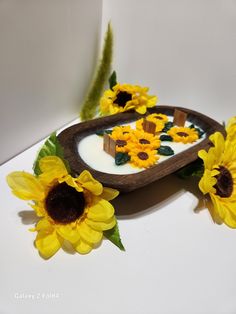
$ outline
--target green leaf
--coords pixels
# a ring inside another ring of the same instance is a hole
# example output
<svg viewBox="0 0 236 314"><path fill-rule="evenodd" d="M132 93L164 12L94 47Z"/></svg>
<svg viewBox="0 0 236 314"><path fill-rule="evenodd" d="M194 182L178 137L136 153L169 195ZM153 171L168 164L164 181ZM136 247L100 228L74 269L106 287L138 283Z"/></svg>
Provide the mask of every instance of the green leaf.
<svg viewBox="0 0 236 314"><path fill-rule="evenodd" d="M118 152L117 154L116 152L115 159L115 164L118 165L122 165L126 163L130 160L130 155L129 157L128 153L124 153Z"/></svg>
<svg viewBox="0 0 236 314"><path fill-rule="evenodd" d="M174 152L172 148L168 146L160 146L157 151L159 155L167 156L174 155Z"/></svg>
<svg viewBox="0 0 236 314"><path fill-rule="evenodd" d="M103 92L104 88L109 76L112 61L113 41L113 35L110 23L109 23L105 37L102 55L102 57L99 65L94 76L93 83L92 83L82 107L80 114L81 120L88 120L93 118L96 114L97 109L99 105L99 101Z"/></svg>
<svg viewBox="0 0 236 314"><path fill-rule="evenodd" d="M53 132L48 139L47 139L42 147L38 153L35 161L33 165L33 170L35 175L37 175L37 176L41 174L41 169L40 171L39 163L40 159L46 156L56 156L60 157L63 161L68 171L69 172L70 172L69 165L67 161L64 158L63 148L61 146L57 138L56 133L57 132Z"/></svg>
<svg viewBox="0 0 236 314"><path fill-rule="evenodd" d="M117 78L116 71L113 71L109 79L109 86L111 90L117 83Z"/></svg>
<svg viewBox="0 0 236 314"><path fill-rule="evenodd" d="M119 232L118 223L117 221L116 224L112 229L104 231L103 233L105 237L119 248L120 250L125 251L125 249L122 243Z"/></svg>
<svg viewBox="0 0 236 314"><path fill-rule="evenodd" d="M160 140L163 141L173 141L173 138L171 136L167 135L164 135L164 134L160 136Z"/></svg>
<svg viewBox="0 0 236 314"><path fill-rule="evenodd" d="M173 126L173 122L170 121L165 123L165 127L163 128L162 132L167 133Z"/></svg>
<svg viewBox="0 0 236 314"><path fill-rule="evenodd" d="M204 171L204 167L202 159L198 158L197 160L184 167L178 171L176 172L177 176L183 179L185 179L191 177L191 176L196 177L202 177Z"/></svg>
<svg viewBox="0 0 236 314"><path fill-rule="evenodd" d="M99 130L94 133L99 136L103 136L105 134L111 134L112 132L112 130L108 129L106 130Z"/></svg>

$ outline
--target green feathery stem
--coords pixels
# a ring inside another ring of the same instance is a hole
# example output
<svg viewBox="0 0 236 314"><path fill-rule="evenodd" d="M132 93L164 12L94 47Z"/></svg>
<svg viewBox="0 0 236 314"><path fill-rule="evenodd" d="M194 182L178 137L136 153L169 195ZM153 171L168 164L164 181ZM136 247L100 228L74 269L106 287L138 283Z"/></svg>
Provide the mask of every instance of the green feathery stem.
<svg viewBox="0 0 236 314"><path fill-rule="evenodd" d="M81 120L87 120L91 119L95 116L97 107L105 85L108 79L110 72L112 60L113 40L113 35L110 23L109 22L104 42L102 58L95 74L93 82L89 90L84 103L83 102L82 108L80 114Z"/></svg>

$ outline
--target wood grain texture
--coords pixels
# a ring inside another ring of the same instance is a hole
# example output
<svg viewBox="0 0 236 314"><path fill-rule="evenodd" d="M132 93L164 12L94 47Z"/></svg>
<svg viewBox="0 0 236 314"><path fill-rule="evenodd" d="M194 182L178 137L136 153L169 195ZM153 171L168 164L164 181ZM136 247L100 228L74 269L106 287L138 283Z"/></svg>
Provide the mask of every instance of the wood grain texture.
<svg viewBox="0 0 236 314"><path fill-rule="evenodd" d="M155 113L162 113L171 116L173 116L175 108L187 113L187 120L201 128L206 134L206 138L199 143L188 149L171 157L168 159L145 170L138 173L125 175L110 174L94 170L83 161L79 154L77 149L79 141L85 137L99 130L112 128L117 125L134 121L143 117L135 112L127 112L109 116L92 120L74 125L64 130L58 135L58 139L64 150L64 154L70 165L73 175L77 175L86 169L90 171L93 176L105 186L115 188L123 192L131 191L144 186L170 174L180 169L186 165L194 161L198 158L198 152L200 149L204 149L208 150L211 145L211 143L208 138L210 134L219 131L225 135L225 131L224 127L214 120L202 114L192 110L180 107L164 106L158 106L149 110L148 114Z"/></svg>

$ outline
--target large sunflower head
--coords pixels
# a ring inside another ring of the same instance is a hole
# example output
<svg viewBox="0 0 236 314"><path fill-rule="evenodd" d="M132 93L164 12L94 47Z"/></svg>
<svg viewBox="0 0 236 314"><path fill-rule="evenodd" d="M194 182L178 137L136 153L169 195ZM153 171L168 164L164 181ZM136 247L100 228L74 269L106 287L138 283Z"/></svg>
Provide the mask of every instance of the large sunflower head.
<svg viewBox="0 0 236 314"><path fill-rule="evenodd" d="M204 150L199 151L199 157L204 161L204 173L199 183L199 187L203 194L209 195L213 206L209 206L209 209L214 221L222 223L223 222L230 227L236 228L236 141L230 142L230 146L228 138L225 140L222 134L217 132L210 136L210 138L214 146L210 148L208 152Z"/></svg>
<svg viewBox="0 0 236 314"><path fill-rule="evenodd" d="M125 84L116 84L112 89L105 91L100 101L100 110L103 115L107 115L114 114L130 110L132 109L136 111L141 114L146 113L147 108L154 107L157 101L157 96L151 96L147 94L148 88L135 85Z"/></svg>
<svg viewBox="0 0 236 314"><path fill-rule="evenodd" d="M142 168L148 168L154 165L159 158L156 154L156 151L154 150L149 149L151 148L136 147L129 152L130 158L131 156L130 163L131 165L135 167Z"/></svg>
<svg viewBox="0 0 236 314"><path fill-rule="evenodd" d="M174 142L180 142L185 144L188 143L192 143L196 141L199 137L197 131L193 128L184 127L180 127L174 126L176 127L172 127L167 133L168 135L172 137Z"/></svg>
<svg viewBox="0 0 236 314"><path fill-rule="evenodd" d="M89 252L97 245L101 242L104 230L112 229L116 223L113 206L108 202L118 195L118 191L108 188L104 188L101 183L95 180L89 172L85 170L81 173L79 177L75 178L68 174L67 170L63 162L59 157L53 156L48 156L43 158L39 162L39 166L42 173L37 177L25 172L13 172L7 176L7 181L14 194L18 197L24 200L31 200L35 203L31 205L34 209L37 215L41 218L34 229L37 233L35 245L43 258L47 259L54 255L63 245L65 241L71 245L77 252L84 254Z"/></svg>

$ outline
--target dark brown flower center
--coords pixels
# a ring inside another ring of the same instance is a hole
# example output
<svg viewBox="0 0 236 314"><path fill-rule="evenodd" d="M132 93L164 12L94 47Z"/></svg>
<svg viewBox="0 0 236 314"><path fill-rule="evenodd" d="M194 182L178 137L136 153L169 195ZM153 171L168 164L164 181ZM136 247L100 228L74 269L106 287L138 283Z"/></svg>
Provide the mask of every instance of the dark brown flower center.
<svg viewBox="0 0 236 314"><path fill-rule="evenodd" d="M126 103L132 99L132 95L131 94L124 91L120 91L117 95L115 100L114 103L117 104L122 107L125 107Z"/></svg>
<svg viewBox="0 0 236 314"><path fill-rule="evenodd" d="M159 120L163 120L164 119L160 116L155 116L154 118Z"/></svg>
<svg viewBox="0 0 236 314"><path fill-rule="evenodd" d="M55 222L65 224L70 223L75 221L83 214L85 206L85 200L84 196L82 192L77 192L74 188L70 186L65 183L61 183L54 187L48 194L46 200L46 209L49 215Z"/></svg>
<svg viewBox="0 0 236 314"><path fill-rule="evenodd" d="M127 143L125 140L116 140L116 145L119 147L123 147L128 144Z"/></svg>
<svg viewBox="0 0 236 314"><path fill-rule="evenodd" d="M149 141L145 139L140 139L139 142L141 144L150 144L150 141Z"/></svg>
<svg viewBox="0 0 236 314"><path fill-rule="evenodd" d="M147 160L148 158L148 154L145 152L140 152L136 155L138 156L140 160Z"/></svg>
<svg viewBox="0 0 236 314"><path fill-rule="evenodd" d="M187 133L183 132L177 132L176 134L182 137L187 137L189 135Z"/></svg>
<svg viewBox="0 0 236 314"><path fill-rule="evenodd" d="M221 197L230 197L233 191L233 179L231 174L229 170L226 168L222 166L221 166L216 170L219 170L221 172L216 176L217 182L214 187L216 190L216 194L220 196Z"/></svg>

